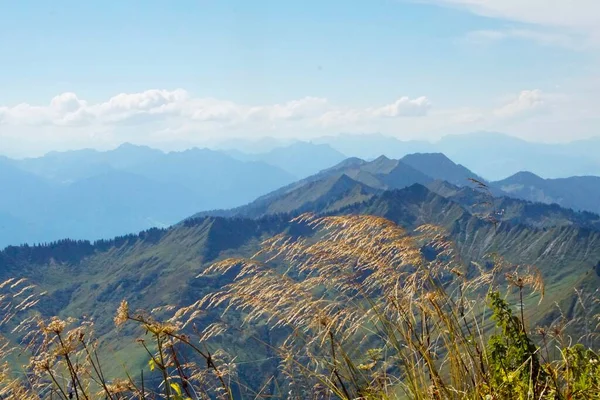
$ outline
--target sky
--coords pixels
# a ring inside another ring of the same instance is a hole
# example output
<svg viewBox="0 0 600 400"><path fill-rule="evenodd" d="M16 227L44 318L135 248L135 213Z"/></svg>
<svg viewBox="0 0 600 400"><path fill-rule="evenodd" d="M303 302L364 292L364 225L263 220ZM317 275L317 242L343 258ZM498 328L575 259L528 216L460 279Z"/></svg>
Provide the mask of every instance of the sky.
<svg viewBox="0 0 600 400"><path fill-rule="evenodd" d="M40 155L48 151L92 147L106 150L127 141L166 149L210 144L233 138L253 139L267 136L303 140L342 133L380 133L403 139L436 140L445 135L478 131L498 131L537 142L563 142L600 135L600 20L600 2L594 0L256 0L136 1L0 0L0 154L19 157Z"/></svg>

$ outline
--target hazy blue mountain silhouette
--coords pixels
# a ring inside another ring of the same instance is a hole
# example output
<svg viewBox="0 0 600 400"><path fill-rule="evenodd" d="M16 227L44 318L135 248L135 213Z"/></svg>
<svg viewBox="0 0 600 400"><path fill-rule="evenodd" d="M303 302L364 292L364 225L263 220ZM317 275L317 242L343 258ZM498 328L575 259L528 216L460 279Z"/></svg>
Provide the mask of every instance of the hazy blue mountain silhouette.
<svg viewBox="0 0 600 400"><path fill-rule="evenodd" d="M318 206L325 210L334 210L365 201L386 190L401 189L416 184L425 185L435 192L469 205L470 193L456 191L455 186L469 186L469 178L484 180L487 176L441 152L422 152L397 159L381 156L367 160L354 157L344 159L342 154L328 145L309 143L295 143L263 153L229 155L221 151L194 148L186 151L165 153L148 147L125 144L111 151L82 150L50 153L43 157L20 160L0 158L0 183L4 193L0 198L0 245L54 240L63 237L94 239L113 236L156 226L166 226L196 214L257 216L275 213L297 212ZM544 179L532 173L521 172L508 178L489 183L493 194L548 204L554 203L576 210L600 212L600 179L591 175L556 179ZM556 154L557 160L553 163L560 167L572 152L578 151L583 164L595 154L590 148L596 141L575 142L561 150L555 145L530 144L504 135L475 134L446 138L436 145L457 153L466 152L471 163L486 162L500 171L502 162L512 163L514 158L525 157L527 146L535 146L538 154ZM400 141L377 135L371 136L394 151L392 143L396 141L398 151L409 148ZM490 147L492 142L497 144L487 155L475 149ZM424 147L426 142L410 142L413 147ZM511 149L515 149L510 157L502 158ZM298 181L295 176L310 175Z"/></svg>
<svg viewBox="0 0 600 400"><path fill-rule="evenodd" d="M275 148L267 152L261 153L245 153L239 150L230 150L225 153L242 161L261 161L277 167L290 173L299 179L307 177L342 161L348 157L326 144L316 144L308 142L297 142L289 145Z"/></svg>
<svg viewBox="0 0 600 400"><path fill-rule="evenodd" d="M509 196L535 202L539 202L549 204L555 203L563 207L600 213L600 177L592 176L578 176L566 178L550 179L545 179L529 172L520 172L503 180L491 183L497 188L505 192Z"/></svg>
<svg viewBox="0 0 600 400"><path fill-rule="evenodd" d="M2 192L0 199L0 246L25 242L45 242L65 237L77 239L99 239L158 226L167 226L201 210L219 207L234 207L247 203L262 195L291 182L296 178L287 172L263 162L243 162L217 151L205 149L192 149L187 151L166 153L148 147L125 144L111 151L82 150L50 153L43 157L19 160L0 158L0 185Z"/></svg>

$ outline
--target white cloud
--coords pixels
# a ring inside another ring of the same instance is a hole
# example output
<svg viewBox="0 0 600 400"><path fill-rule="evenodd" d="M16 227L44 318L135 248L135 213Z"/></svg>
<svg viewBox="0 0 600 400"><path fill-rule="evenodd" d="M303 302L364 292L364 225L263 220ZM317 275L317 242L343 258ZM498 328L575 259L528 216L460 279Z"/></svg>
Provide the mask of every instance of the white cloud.
<svg viewBox="0 0 600 400"><path fill-rule="evenodd" d="M80 100L75 93L67 92L54 97L50 103L50 108L54 110L58 113L63 113L63 114L75 112L79 109L86 106L85 102Z"/></svg>
<svg viewBox="0 0 600 400"><path fill-rule="evenodd" d="M533 90L524 90L514 99L508 103L494 110L493 114L498 117L505 118L510 118L527 114L540 110L546 105L546 98L544 93L538 89Z"/></svg>
<svg viewBox="0 0 600 400"><path fill-rule="evenodd" d="M490 40L499 40L511 38L530 40L543 45L551 45L578 50L597 49L600 45L600 2L596 0L405 0L415 2L436 4L464 9L474 14L515 23L519 26L500 30L485 30L472 32L467 38L475 41Z"/></svg>
<svg viewBox="0 0 600 400"><path fill-rule="evenodd" d="M142 114L150 115L155 114L167 114L176 110L178 104L182 103L187 97L187 93L182 90L169 91L165 90L149 90L144 92L131 94L119 94L102 103L92 104L78 98L75 93L68 92L55 96L47 106L35 106L25 103L11 107L7 106L0 107L0 121L7 124L18 125L85 125L95 123L118 123Z"/></svg>
<svg viewBox="0 0 600 400"><path fill-rule="evenodd" d="M587 127L580 132L568 131L574 135L589 136L593 126L600 127L600 123L594 113L600 92L595 91L584 94L558 94L537 89L525 90L504 98L494 108L492 95L488 106L476 105L447 108L434 108L427 97L401 97L387 104L373 106L351 107L333 103L324 98L307 97L275 104L249 105L227 100L194 97L183 89L173 90L150 90L138 93L120 94L102 102L94 103L81 99L74 93L64 93L55 97L46 105L19 104L12 106L0 106L0 153L19 156L38 155L51 150L64 150L83 147L110 148L126 141L163 148L202 146L235 137L254 138L269 136L284 138L306 139L343 132L352 133L378 132L408 139L436 139L445 134L484 130L503 131L526 138L547 140L565 138L565 133L556 127L570 125ZM538 126L545 126L543 132L539 131Z"/></svg>
<svg viewBox="0 0 600 400"><path fill-rule="evenodd" d="M600 28L600 3L596 0L471 0L425 0L432 3L462 7L467 9L474 13L485 16L532 24L557 27L582 32L597 32Z"/></svg>
<svg viewBox="0 0 600 400"><path fill-rule="evenodd" d="M73 93L64 93L53 98L48 106L35 106L27 104L21 104L11 107L0 107L1 122L13 125L116 125L125 123L164 120L171 118L197 123L208 122L233 124L271 122L288 122L317 119L331 113L354 115L358 118L367 119L389 117L409 117L424 116L432 105L425 96L414 99L402 97L390 104L380 107L361 109L343 109L330 104L325 98L308 97L279 104L252 106L210 98L194 98L183 89L171 90L150 90L131 94L121 93L104 102L92 104L80 99Z"/></svg>
<svg viewBox="0 0 600 400"><path fill-rule="evenodd" d="M407 97L403 97L390 104L370 111L371 114L376 117L389 117L412 116L422 116L426 114L431 107L431 102L425 97L423 96L415 99L411 99Z"/></svg>
<svg viewBox="0 0 600 400"><path fill-rule="evenodd" d="M554 46L577 50L583 50L587 49L589 44L580 37L572 35L539 30L525 29L512 29L494 30L480 30L469 32L466 36L467 42L478 44L486 44L513 39L522 39L532 41L538 44L546 46Z"/></svg>
<svg viewBox="0 0 600 400"><path fill-rule="evenodd" d="M91 103L70 92L57 95L46 105L34 105L25 103L12 106L0 106L0 139L5 150L9 139L15 146L28 142L40 146L47 146L46 150L90 143L101 146L126 141L153 143L165 143L173 140L199 142L208 139L238 135L303 135L341 129L371 129L380 126L383 120L388 120L397 125L399 120L426 117L431 108L431 102L424 96L415 98L401 97L389 104L371 107L353 108L332 104L325 98L307 97L274 104L249 105L221 99L195 97L183 89L170 90L149 90L138 93L124 93L118 94L103 102Z"/></svg>
<svg viewBox="0 0 600 400"><path fill-rule="evenodd" d="M332 128L336 127L345 129L352 128L357 128L362 129L370 125L375 121L383 122L383 120L392 119L406 119L412 117L425 117L433 106L430 101L425 95L414 99L404 96L389 104L377 107L369 107L364 109L346 108L339 107L330 109L321 115L318 119L318 123L325 127Z"/></svg>
<svg viewBox="0 0 600 400"><path fill-rule="evenodd" d="M244 112L248 119L263 119L272 121L279 120L301 120L322 115L325 111L329 110L331 106L326 99L314 97L305 97L305 98L291 101L281 104L277 104L269 106L259 106L251 107Z"/></svg>
<svg viewBox="0 0 600 400"><path fill-rule="evenodd" d="M167 90L149 90L139 93L128 94L124 93L119 94L111 98L106 102L93 105L85 110L87 114L102 122L120 122L141 114L153 115L160 114L166 115L179 113L183 104L190 99L188 93L181 89L171 91Z"/></svg>

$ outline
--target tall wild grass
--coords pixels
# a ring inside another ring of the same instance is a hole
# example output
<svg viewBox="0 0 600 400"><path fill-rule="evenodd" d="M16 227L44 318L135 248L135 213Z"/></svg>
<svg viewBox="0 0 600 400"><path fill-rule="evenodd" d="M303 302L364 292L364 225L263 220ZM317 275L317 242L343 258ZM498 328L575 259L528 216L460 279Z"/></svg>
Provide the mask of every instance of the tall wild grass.
<svg viewBox="0 0 600 400"><path fill-rule="evenodd" d="M149 311L133 311L124 300L113 319L117 327L131 324L140 328L139 346L145 350L148 362L145 372L116 378L106 376L106 359L93 334L93 323L57 319L42 320L33 310L35 298L15 304L15 299L23 297L14 281L4 284L14 292L1 299L6 305L5 327L11 327L13 337L21 332L23 346L2 348L3 368L0 377L0 395L12 399L202 399L225 398L368 399L600 399L600 367L597 354L568 336L569 321L561 318L546 328L532 325L536 302L545 294L540 272L532 267L513 265L492 257L483 264L461 261L443 230L426 224L410 234L387 219L370 216L318 217L304 214L295 221L313 227L316 235L309 237L276 236L265 241L260 252L250 259L226 259L203 270L202 277L226 274L234 277L228 285L184 308L165 307ZM276 356L280 367L274 376L266 378L262 387L247 388L236 376L236 355L227 348L212 352L207 344L228 331L242 331L250 324L264 324L287 334L280 340L268 342L258 337L247 343L249 348L263 347ZM194 323L199 315L211 309L236 315L237 326L223 320L201 327ZM15 352L30 355L29 363L21 369L15 366ZM160 376L158 384L148 382L150 376Z"/></svg>

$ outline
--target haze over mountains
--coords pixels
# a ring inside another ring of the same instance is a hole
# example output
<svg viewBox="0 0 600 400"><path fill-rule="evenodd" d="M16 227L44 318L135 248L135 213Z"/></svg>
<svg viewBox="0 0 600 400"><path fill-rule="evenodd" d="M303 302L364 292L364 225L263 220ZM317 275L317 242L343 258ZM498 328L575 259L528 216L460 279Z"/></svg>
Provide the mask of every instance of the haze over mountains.
<svg viewBox="0 0 600 400"><path fill-rule="evenodd" d="M529 171L545 178L561 178L580 175L600 175L600 138L596 138L561 144L549 144L529 142L515 137L498 133L483 132L461 135L449 135L434 143L423 141L404 141L380 135L343 135L321 139L345 154L367 159L373 158L383 154L391 158L399 158L411 153L426 152L441 152L454 161L466 166L488 180L500 180L521 171Z"/></svg>
<svg viewBox="0 0 600 400"><path fill-rule="evenodd" d="M106 152L86 150L49 154L42 158L18 160L0 159L0 183L4 192L0 202L0 245L47 241L61 238L88 239L106 238L158 226L168 226L200 210L214 208L226 204L230 207L243 204L264 193L293 181L295 177L287 172L262 162L242 162L219 152L203 149L194 149L182 152L165 153L145 147L124 145L112 151Z"/></svg>
<svg viewBox="0 0 600 400"><path fill-rule="evenodd" d="M292 144L274 148L263 153L246 153L239 149L226 151L226 153L237 159L244 161L261 161L279 168L286 171L300 179L318 172L342 161L347 157L342 153L325 144L316 144L305 142L297 142Z"/></svg>
<svg viewBox="0 0 600 400"><path fill-rule="evenodd" d="M467 134L448 135L436 142L413 140L403 140L379 134L344 134L313 139L312 143L327 144L339 152L349 157L356 157L368 160L384 155L390 158L400 158L413 153L443 153L457 163L464 165L489 180L500 180L521 171L529 171L545 178L560 178L585 175L600 175L600 137L557 144L551 144L526 141L506 134L491 132L476 132ZM275 139L252 141L242 140L236 141L226 141L221 146L228 149L237 148L247 148L256 153L269 151L277 147L290 145L286 141L279 142Z"/></svg>
<svg viewBox="0 0 600 400"><path fill-rule="evenodd" d="M399 189L419 183L440 194L447 194L467 185L470 179L484 180L490 176L528 164L527 151L539 159L536 170L564 169L593 171L598 161L593 150L593 143L575 142L565 146L535 144L500 135L449 137L436 144L424 142L404 142L381 136L341 136L330 139L331 144L298 142L261 152L197 149L167 153L147 147L125 144L112 151L81 150L49 153L45 157L17 160L0 157L0 182L4 193L0 201L0 245L44 242L65 238L92 240L111 237L154 227L166 227L193 215L237 215L252 217L278 213L299 212L308 208L335 210L370 198L386 190ZM544 179L530 172L519 170L516 174L497 181L487 181L494 195L550 204L554 203L571 209L600 213L600 178L592 176ZM425 151L432 148L444 147L456 157L436 152L403 155L406 151ZM382 153L375 157L349 157L341 151L354 151L363 156L379 149ZM470 165L481 165L484 172L494 168L495 174L481 172ZM395 154L402 155L401 160L390 158ZM467 163L459 165L460 159L466 159ZM263 141L270 146L277 142Z"/></svg>

